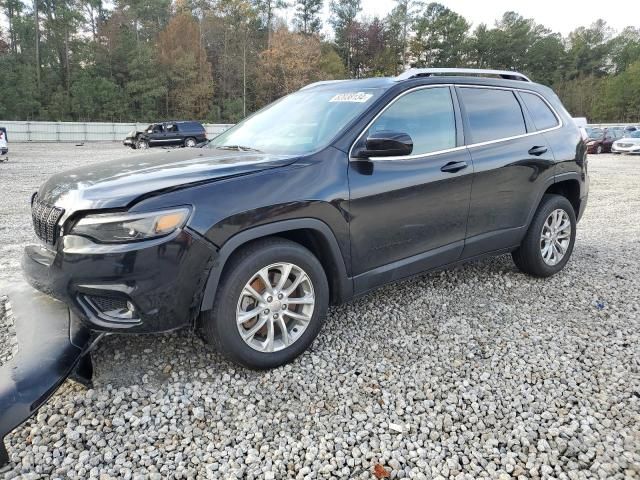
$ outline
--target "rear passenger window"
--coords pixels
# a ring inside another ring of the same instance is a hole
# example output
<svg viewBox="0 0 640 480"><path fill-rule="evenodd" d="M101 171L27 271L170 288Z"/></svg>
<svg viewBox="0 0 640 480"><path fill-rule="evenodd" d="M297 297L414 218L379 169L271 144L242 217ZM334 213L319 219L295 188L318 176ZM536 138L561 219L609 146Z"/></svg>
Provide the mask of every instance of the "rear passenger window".
<svg viewBox="0 0 640 480"><path fill-rule="evenodd" d="M525 134L526 130L524 119L520 105L513 92L508 90L498 90L482 88L459 88L460 95L470 127L470 138L466 139L466 143L477 143L494 140Z"/></svg>
<svg viewBox="0 0 640 480"><path fill-rule="evenodd" d="M420 155L456 147L456 131L454 110L450 91L448 87L420 89L404 95L390 105L373 124L368 132L389 131L407 133L413 140L413 150L411 155Z"/></svg>
<svg viewBox="0 0 640 480"><path fill-rule="evenodd" d="M531 93L519 92L532 118L537 130L543 130L555 127L559 124L558 120L547 104L537 95Z"/></svg>

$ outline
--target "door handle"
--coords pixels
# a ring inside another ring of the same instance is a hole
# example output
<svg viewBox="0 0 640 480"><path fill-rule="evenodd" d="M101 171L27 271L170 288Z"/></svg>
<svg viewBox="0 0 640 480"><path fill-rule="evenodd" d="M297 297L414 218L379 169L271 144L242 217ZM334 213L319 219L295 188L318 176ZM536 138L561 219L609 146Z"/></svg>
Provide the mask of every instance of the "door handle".
<svg viewBox="0 0 640 480"><path fill-rule="evenodd" d="M534 146L527 151L531 155L539 156L547 152L547 147L543 146Z"/></svg>
<svg viewBox="0 0 640 480"><path fill-rule="evenodd" d="M454 161L448 163L441 167L441 171L443 172L454 173L464 169L467 168L468 165L466 161Z"/></svg>

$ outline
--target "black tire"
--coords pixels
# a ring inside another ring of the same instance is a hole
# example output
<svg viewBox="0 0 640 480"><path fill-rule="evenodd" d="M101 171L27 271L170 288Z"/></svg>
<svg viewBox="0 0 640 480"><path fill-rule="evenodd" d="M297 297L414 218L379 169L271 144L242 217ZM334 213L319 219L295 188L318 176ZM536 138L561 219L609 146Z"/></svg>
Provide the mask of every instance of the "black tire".
<svg viewBox="0 0 640 480"><path fill-rule="evenodd" d="M569 260L574 247L576 235L576 215L573 207L566 197L554 194L546 194L543 198L532 220L528 230L518 249L512 252L512 257L517 267L523 272L536 277L549 277L562 270ZM565 210L571 223L571 231L569 243L563 258L556 265L549 265L544 261L541 250L541 236L546 219L557 209Z"/></svg>
<svg viewBox="0 0 640 480"><path fill-rule="evenodd" d="M147 149L149 148L149 144L147 140L143 138L138 138L135 145L136 147L136 149L143 149L141 150Z"/></svg>
<svg viewBox="0 0 640 480"><path fill-rule="evenodd" d="M596 154L601 154L603 153L603 149L602 145L598 145L596 149Z"/></svg>
<svg viewBox="0 0 640 480"><path fill-rule="evenodd" d="M192 137L189 137L184 140L184 147L196 147L194 146L198 144L197 143L196 139Z"/></svg>
<svg viewBox="0 0 640 480"><path fill-rule="evenodd" d="M200 320L200 332L205 342L210 344L233 362L252 369L267 369L274 368L292 361L309 347L320 331L325 319L329 301L329 291L327 279L323 267L315 256L306 248L294 242L278 238L269 238L252 242L235 253L225 266L217 291L213 309L208 312L204 312ZM245 285L260 269L277 262L287 262L292 263L303 269L311 281L315 297L315 305L308 326L297 340L282 350L266 353L254 349L243 340L236 324L236 311L239 299Z"/></svg>

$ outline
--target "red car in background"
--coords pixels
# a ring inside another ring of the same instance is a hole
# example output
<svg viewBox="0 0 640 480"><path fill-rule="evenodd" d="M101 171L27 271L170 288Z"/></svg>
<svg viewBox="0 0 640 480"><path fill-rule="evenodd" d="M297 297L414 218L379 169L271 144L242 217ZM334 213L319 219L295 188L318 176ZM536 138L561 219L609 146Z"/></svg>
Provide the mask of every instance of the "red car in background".
<svg viewBox="0 0 640 480"><path fill-rule="evenodd" d="M613 142L623 137L623 129L619 128L604 128L586 127L586 131L588 136L587 143L587 152L591 154L610 153Z"/></svg>

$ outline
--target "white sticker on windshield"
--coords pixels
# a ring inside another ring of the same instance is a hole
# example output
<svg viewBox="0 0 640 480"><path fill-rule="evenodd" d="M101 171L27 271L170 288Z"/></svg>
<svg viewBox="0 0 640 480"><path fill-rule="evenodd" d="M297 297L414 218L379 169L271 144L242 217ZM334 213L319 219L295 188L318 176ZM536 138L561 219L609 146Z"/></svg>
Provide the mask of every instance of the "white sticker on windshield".
<svg viewBox="0 0 640 480"><path fill-rule="evenodd" d="M368 101L373 95L368 93L362 92L350 92L348 93L344 93L338 94L331 98L329 102L346 102L363 103Z"/></svg>

